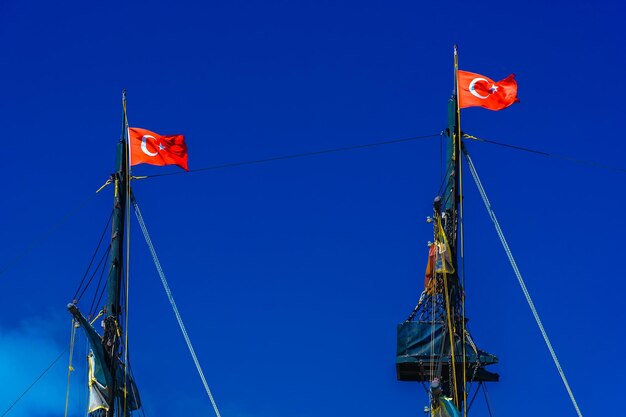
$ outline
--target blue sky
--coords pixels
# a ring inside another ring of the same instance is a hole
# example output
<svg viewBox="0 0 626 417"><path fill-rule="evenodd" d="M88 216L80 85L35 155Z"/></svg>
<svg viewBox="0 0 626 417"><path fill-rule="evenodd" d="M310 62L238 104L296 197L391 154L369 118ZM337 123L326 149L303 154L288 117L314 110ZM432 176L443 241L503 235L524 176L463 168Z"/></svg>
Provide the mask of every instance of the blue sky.
<svg viewBox="0 0 626 417"><path fill-rule="evenodd" d="M616 1L582 2L386 2L352 1L110 2L103 4L6 0L0 4L0 36L3 51L1 116L5 141L2 267L3 302L0 308L1 411L68 345L70 322L65 310L83 274L111 208L111 189L101 192L43 240L42 233L88 199L114 169L115 147L121 129L121 89L128 89L129 124L158 132L186 134L191 168L437 133L447 124L446 106L452 87L452 44L460 44L460 68L498 79L515 72L521 102L501 112L470 108L462 111L462 130L480 137L625 168L620 130L624 112L623 4ZM415 305L422 289L430 227L425 221L440 183L440 144L437 138L329 155L137 181L133 187L174 294L223 417L415 416L427 402L422 386L395 381L395 330ZM584 415L606 415L618 390L614 377L626 371L621 361L624 279L619 264L624 254L624 174L479 143L467 144ZM469 327L478 346L500 357L501 382L488 387L496 416L575 415L473 183L466 174L466 260ZM130 333L132 364L148 415L211 416L211 409L135 222L132 226ZM67 360L65 356L11 412L11 416L63 416ZM84 401L85 338L77 341L71 408L77 416ZM175 172L177 168L138 166L135 175ZM473 415L487 415L484 405L476 405ZM35 242L40 242L15 263L11 262Z"/></svg>

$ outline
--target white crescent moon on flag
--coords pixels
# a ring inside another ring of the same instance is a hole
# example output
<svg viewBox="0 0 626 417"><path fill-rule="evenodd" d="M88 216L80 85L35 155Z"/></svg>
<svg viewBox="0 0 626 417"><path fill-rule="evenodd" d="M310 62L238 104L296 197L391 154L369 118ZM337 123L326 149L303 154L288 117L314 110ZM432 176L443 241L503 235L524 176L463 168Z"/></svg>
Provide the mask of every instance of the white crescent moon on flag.
<svg viewBox="0 0 626 417"><path fill-rule="evenodd" d="M156 140L156 138L150 135L145 135L142 137L141 150L147 155L153 157L159 154L156 152L153 153L148 150L146 144L146 139L149 138Z"/></svg>
<svg viewBox="0 0 626 417"><path fill-rule="evenodd" d="M490 96L489 95L483 96L477 93L475 89L475 84L480 81L485 81L483 82L489 83L488 79L477 77L479 78L474 78L471 82L469 86L469 90L471 94L478 98L482 99L486 99Z"/></svg>

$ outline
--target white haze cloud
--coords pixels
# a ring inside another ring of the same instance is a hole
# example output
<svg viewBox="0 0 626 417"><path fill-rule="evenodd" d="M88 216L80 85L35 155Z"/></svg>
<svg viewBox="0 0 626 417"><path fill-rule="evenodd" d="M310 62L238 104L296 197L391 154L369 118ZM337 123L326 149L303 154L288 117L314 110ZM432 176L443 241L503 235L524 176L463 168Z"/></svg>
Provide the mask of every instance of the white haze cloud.
<svg viewBox="0 0 626 417"><path fill-rule="evenodd" d="M7 409L64 350L68 346L71 326L69 317L65 320L52 320L30 319L23 321L14 328L0 327L0 416L4 413ZM69 355L67 351L55 364L11 410L6 417L51 417L64 415ZM84 356L75 349L74 362L84 362ZM71 415L79 415L76 401L70 404ZM75 394L81 389L73 381L72 388ZM74 371L71 378L85 380L77 377Z"/></svg>

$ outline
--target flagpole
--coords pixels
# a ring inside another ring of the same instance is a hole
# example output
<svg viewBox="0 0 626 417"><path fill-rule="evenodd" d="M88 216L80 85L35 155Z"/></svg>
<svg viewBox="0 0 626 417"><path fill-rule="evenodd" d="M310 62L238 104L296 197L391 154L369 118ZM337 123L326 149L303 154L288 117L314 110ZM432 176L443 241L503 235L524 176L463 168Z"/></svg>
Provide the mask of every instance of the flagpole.
<svg viewBox="0 0 626 417"><path fill-rule="evenodd" d="M124 335L124 377L123 412L123 416L127 416L127 407L128 361L129 309L129 292L130 270L130 210L131 202L130 175L131 160L130 145L129 126L127 113L126 96L126 89L122 93L124 113L124 132L126 136L126 148L128 165L127 165L125 181L126 183L126 246L126 256L125 263L126 267L125 310L125 317L124 324L126 328Z"/></svg>
<svg viewBox="0 0 626 417"><path fill-rule="evenodd" d="M130 167L132 162L131 159L130 149L129 130L128 132L129 127L127 113L127 100L126 102L127 91L122 89L123 118L123 135L125 135L125 138L123 137L127 145L126 150L128 158L128 172L130 171Z"/></svg>
<svg viewBox="0 0 626 417"><path fill-rule="evenodd" d="M458 71L458 45L454 45L454 69L456 104L456 121L455 142L458 171L458 192L460 239L461 281L462 290L461 293L461 311L462 317L461 321L462 329L462 352L463 358L462 362L463 368L463 416L467 417L467 395L466 388L467 382L466 365L465 310L465 291L464 248L464 229L463 202L462 161L460 156L462 147L462 138L460 118L459 90Z"/></svg>

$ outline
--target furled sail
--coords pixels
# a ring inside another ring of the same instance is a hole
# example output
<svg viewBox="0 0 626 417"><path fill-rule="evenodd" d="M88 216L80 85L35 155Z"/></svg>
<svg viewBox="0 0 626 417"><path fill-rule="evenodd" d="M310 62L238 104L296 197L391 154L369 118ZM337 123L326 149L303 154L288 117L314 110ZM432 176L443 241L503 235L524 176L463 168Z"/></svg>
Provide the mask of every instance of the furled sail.
<svg viewBox="0 0 626 417"><path fill-rule="evenodd" d="M116 381L125 381L121 384L117 384L116 397L123 400L122 408L129 412L141 408L141 402L136 385L131 375L125 373L124 366L118 357L113 357L106 352L102 341L103 339L89 322L80 312L75 304L69 304L68 309L84 330L90 346L90 352L88 356L89 376L88 380L89 398L88 417L95 417L106 416L111 406L110 402L112 397L110 389L114 384L114 380L109 370L108 361L116 361L115 370Z"/></svg>
<svg viewBox="0 0 626 417"><path fill-rule="evenodd" d="M89 393L88 408L88 417L97 417L104 416L110 407L107 401L108 396L108 390L106 385L106 381L104 377L103 369L99 360L96 359L92 349L88 356L88 389Z"/></svg>

